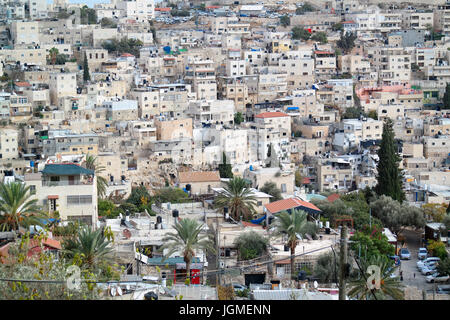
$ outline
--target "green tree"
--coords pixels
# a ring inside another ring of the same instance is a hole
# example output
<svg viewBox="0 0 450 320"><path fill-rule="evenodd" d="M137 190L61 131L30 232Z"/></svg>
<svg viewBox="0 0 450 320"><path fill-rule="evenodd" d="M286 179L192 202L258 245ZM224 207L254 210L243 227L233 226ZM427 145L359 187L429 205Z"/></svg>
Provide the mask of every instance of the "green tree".
<svg viewBox="0 0 450 320"><path fill-rule="evenodd" d="M248 260L255 259L261 256L267 252L268 243L269 243L268 239L258 233L254 231L246 232L241 233L235 241L235 244L238 250L240 260Z"/></svg>
<svg viewBox="0 0 450 320"><path fill-rule="evenodd" d="M439 262L437 266L437 270L439 274L443 276L448 275L450 275L450 258L447 257Z"/></svg>
<svg viewBox="0 0 450 320"><path fill-rule="evenodd" d="M260 189L260 191L270 195L273 197L271 199L270 197L270 202L279 201L277 200L282 200L283 198L281 195L281 191L274 182L268 181L264 183L264 184Z"/></svg>
<svg viewBox="0 0 450 320"><path fill-rule="evenodd" d="M117 25L112 19L105 17L101 19L100 22L102 28L117 28Z"/></svg>
<svg viewBox="0 0 450 320"><path fill-rule="evenodd" d="M56 48L54 47L50 49L49 52L50 62L51 60L52 65L55 65L57 57L59 54L59 50Z"/></svg>
<svg viewBox="0 0 450 320"><path fill-rule="evenodd" d="M370 204L372 211L372 215L380 220L384 227L388 228L397 236L408 226L419 228L425 226L425 221L422 209L414 206L410 206L406 203L402 204L383 194L380 198Z"/></svg>
<svg viewBox="0 0 450 320"><path fill-rule="evenodd" d="M237 112L236 114L235 112L234 119L235 124L240 125L240 122L241 124L244 120L243 116L241 112Z"/></svg>
<svg viewBox="0 0 450 320"><path fill-rule="evenodd" d="M320 42L320 43L324 44L328 42L327 38L327 34L324 32L317 32L313 34L310 39L316 41Z"/></svg>
<svg viewBox="0 0 450 320"><path fill-rule="evenodd" d="M298 241L298 235L302 235L307 221L307 214L304 212L299 210L295 210L290 214L285 211L280 213L275 216L275 221L273 229L274 231L273 236L282 236L287 238L287 245L290 249L291 254L290 259L291 274L291 278L294 279L295 275L294 263L295 255L295 251Z"/></svg>
<svg viewBox="0 0 450 320"><path fill-rule="evenodd" d="M240 220L242 215L244 220L250 220L256 212L255 208L256 204L256 199L252 191L249 187L247 182L243 179L239 177L234 177L225 184L224 192L219 194L216 198L214 203L216 208L222 209L226 206L230 212L230 216L234 219L238 221Z"/></svg>
<svg viewBox="0 0 450 320"><path fill-rule="evenodd" d="M182 203L190 201L187 193L182 190L183 189L177 188L166 187L158 190L155 193L155 199L159 199L157 200L161 203L171 202L169 203Z"/></svg>
<svg viewBox="0 0 450 320"><path fill-rule="evenodd" d="M86 82L91 80L89 69L89 67L86 53L84 54L83 71L83 81Z"/></svg>
<svg viewBox="0 0 450 320"><path fill-rule="evenodd" d="M450 109L450 83L447 83L446 85L445 92L443 98L443 108L446 109Z"/></svg>
<svg viewBox="0 0 450 320"><path fill-rule="evenodd" d="M326 254L321 254L318 258L313 272L314 276L318 278L320 283L329 283L333 282L337 283L338 279L338 271L339 269L338 264L339 260L335 258L334 253L324 253Z"/></svg>
<svg viewBox="0 0 450 320"><path fill-rule="evenodd" d="M97 192L99 197L102 198L106 195L106 191L108 184L106 178L102 177L100 174L105 171L105 167L98 164L98 159L92 155L88 154L87 154L85 158L85 160L84 167L89 170L95 171L95 175L97 184Z"/></svg>
<svg viewBox="0 0 450 320"><path fill-rule="evenodd" d="M30 236L27 234L8 247L9 257L0 264L0 273L4 278L13 279L38 280L55 281L51 283L31 281L12 282L0 281L0 300L97 300L101 298L100 291L98 287L93 283L88 283L82 280L90 281L94 281L98 279L89 272L80 272L81 280L80 287L76 290L69 289L66 284L68 267L74 265L62 258L56 259L54 254L45 250L34 253L32 257L28 257ZM32 239L41 245L46 235L42 234Z"/></svg>
<svg viewBox="0 0 450 320"><path fill-rule="evenodd" d="M286 15L280 17L280 24L284 27L286 27L290 25L290 17Z"/></svg>
<svg viewBox="0 0 450 320"><path fill-rule="evenodd" d="M230 163L227 163L227 160L225 152L223 152L222 160L222 164L219 164L219 173L221 178L233 178L232 167Z"/></svg>
<svg viewBox="0 0 450 320"><path fill-rule="evenodd" d="M98 215L101 216L109 218L114 218L118 216L119 216L120 210L112 201L105 199L98 198Z"/></svg>
<svg viewBox="0 0 450 320"><path fill-rule="evenodd" d="M198 223L195 219L181 219L181 220L173 226L176 232L167 233L165 237L161 241L165 244L160 248L161 252L165 249L169 249L167 253L163 257L163 262L176 252L181 252L181 253L186 264L186 277L190 280L190 268L192 260L195 256L195 250L203 250L207 252L214 252L213 241L206 235L200 235L204 225Z"/></svg>
<svg viewBox="0 0 450 320"><path fill-rule="evenodd" d="M335 31L343 31L343 24L341 22L337 22L339 23L335 23L332 27L332 30Z"/></svg>
<svg viewBox="0 0 450 320"><path fill-rule="evenodd" d="M297 40L303 40L305 41L309 39L311 35L308 31L301 27L297 26L296 26L291 30L292 34L292 39Z"/></svg>
<svg viewBox="0 0 450 320"><path fill-rule="evenodd" d="M377 111L375 110L370 110L368 114L368 117L374 119L374 120L378 120L378 118Z"/></svg>
<svg viewBox="0 0 450 320"><path fill-rule="evenodd" d="M427 249L432 255L433 256L438 257L442 260L445 260L448 256L448 255L445 244L441 241L439 241L429 240L428 243Z"/></svg>
<svg viewBox="0 0 450 320"><path fill-rule="evenodd" d="M339 40L337 41L336 45L346 53L349 53L353 48L355 44L355 40L357 39L357 35L355 33L349 32L343 33L345 32L341 32L341 36Z"/></svg>
<svg viewBox="0 0 450 320"><path fill-rule="evenodd" d="M84 267L89 270L93 270L104 262L111 262L112 258L113 250L105 236L102 229L98 229L94 231L89 227L83 227L78 232L77 236L74 238L69 238L63 241L63 253L66 258L77 261L79 259L81 267Z"/></svg>
<svg viewBox="0 0 450 320"><path fill-rule="evenodd" d="M149 202L151 198L149 193L146 187L142 185L139 186L134 188L132 188L130 195L127 199L126 202L134 205L137 207L141 205L144 198L148 202Z"/></svg>
<svg viewBox="0 0 450 320"><path fill-rule="evenodd" d="M399 157L394 139L395 136L393 128L393 123L391 119L387 118L383 125L382 141L378 151L379 161L377 167L378 172L377 177L377 183L375 190L378 195L385 195L389 196L393 199L402 202L405 198L402 181L402 174L399 168L400 157Z"/></svg>
<svg viewBox="0 0 450 320"><path fill-rule="evenodd" d="M394 246L389 243L387 238L382 232L382 228L375 226L371 228L369 226L365 226L362 230L355 233L350 239L352 241L350 246L353 251L355 256L369 257L373 256L384 255L395 255L395 250Z"/></svg>
<svg viewBox="0 0 450 320"><path fill-rule="evenodd" d="M97 24L98 18L95 9L89 8L89 7L85 5L80 10L80 20L81 24L85 25L88 24Z"/></svg>
<svg viewBox="0 0 450 320"><path fill-rule="evenodd" d="M305 13L308 12L312 12L316 11L316 9L311 3L307 2L305 2L302 6L296 9L296 15L300 15Z"/></svg>
<svg viewBox="0 0 450 320"><path fill-rule="evenodd" d="M300 170L296 170L295 173L295 186L300 187L302 186L303 182L303 178L301 173Z"/></svg>
<svg viewBox="0 0 450 320"><path fill-rule="evenodd" d="M129 53L139 58L140 50L143 46L143 42L139 40L134 39L122 38L120 41L113 39L108 40L102 43L102 47L108 51L109 53L114 52L118 54Z"/></svg>
<svg viewBox="0 0 450 320"><path fill-rule="evenodd" d="M23 227L27 228L32 225L42 225L41 219L45 217L37 204L38 200L36 199L31 199L30 187L20 182L12 182L8 183L0 183L0 231L14 231L19 229L19 227Z"/></svg>
<svg viewBox="0 0 450 320"><path fill-rule="evenodd" d="M356 298L360 300L370 300L374 299L373 294L377 300L383 300L387 298L391 298L397 300L403 300L404 298L403 284L399 281L398 277L393 278L391 277L392 271L392 262L385 256L374 255L369 257L366 259L361 259L359 264L363 273L365 273L365 277L360 273L359 279L350 282L349 285L348 296L351 298ZM372 265L380 267L380 288L371 290L368 286L367 279L370 275L367 268Z"/></svg>

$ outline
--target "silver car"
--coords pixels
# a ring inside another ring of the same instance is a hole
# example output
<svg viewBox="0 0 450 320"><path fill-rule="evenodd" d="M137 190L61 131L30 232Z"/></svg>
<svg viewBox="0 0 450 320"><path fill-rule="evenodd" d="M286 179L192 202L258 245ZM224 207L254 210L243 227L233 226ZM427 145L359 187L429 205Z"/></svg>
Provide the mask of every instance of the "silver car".
<svg viewBox="0 0 450 320"><path fill-rule="evenodd" d="M428 252L426 248L419 248L418 253L418 258L419 260L423 260L427 258Z"/></svg>

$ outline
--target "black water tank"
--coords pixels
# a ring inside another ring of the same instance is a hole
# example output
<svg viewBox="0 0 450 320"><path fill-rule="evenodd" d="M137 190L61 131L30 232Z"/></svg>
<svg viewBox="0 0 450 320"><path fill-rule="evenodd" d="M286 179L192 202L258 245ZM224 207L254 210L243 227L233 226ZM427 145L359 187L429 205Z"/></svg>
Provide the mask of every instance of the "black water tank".
<svg viewBox="0 0 450 320"><path fill-rule="evenodd" d="M284 245L284 251L289 251L290 250L288 245Z"/></svg>
<svg viewBox="0 0 450 320"><path fill-rule="evenodd" d="M166 272L162 272L161 275L162 279L165 279L166 277Z"/></svg>
<svg viewBox="0 0 450 320"><path fill-rule="evenodd" d="M226 257L230 257L231 251L231 249L230 248L226 248L225 251L225 255Z"/></svg>
<svg viewBox="0 0 450 320"><path fill-rule="evenodd" d="M158 300L158 297L156 293L152 292L149 292L144 295L145 300Z"/></svg>
<svg viewBox="0 0 450 320"><path fill-rule="evenodd" d="M330 234L330 228L325 228L325 232L326 234Z"/></svg>
<svg viewBox="0 0 450 320"><path fill-rule="evenodd" d="M186 188L187 191L191 191L191 186L192 185L188 184L187 183Z"/></svg>
<svg viewBox="0 0 450 320"><path fill-rule="evenodd" d="M162 217L161 216L157 216L157 222L158 224L162 223Z"/></svg>
<svg viewBox="0 0 450 320"><path fill-rule="evenodd" d="M228 207L224 207L223 210L225 214L228 213Z"/></svg>
<svg viewBox="0 0 450 320"><path fill-rule="evenodd" d="M179 211L175 209L172 211L172 215L174 219L175 218L179 217Z"/></svg>

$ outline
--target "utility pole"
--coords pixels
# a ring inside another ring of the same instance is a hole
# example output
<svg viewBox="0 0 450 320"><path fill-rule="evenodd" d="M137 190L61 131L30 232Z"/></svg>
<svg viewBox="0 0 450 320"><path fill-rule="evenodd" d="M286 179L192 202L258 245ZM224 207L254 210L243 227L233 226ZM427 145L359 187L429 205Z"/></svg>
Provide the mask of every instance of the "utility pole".
<svg viewBox="0 0 450 320"><path fill-rule="evenodd" d="M339 300L346 300L346 272L348 260L347 253L348 248L347 247L347 228L346 226L342 226L341 230L340 247L340 266L339 289Z"/></svg>

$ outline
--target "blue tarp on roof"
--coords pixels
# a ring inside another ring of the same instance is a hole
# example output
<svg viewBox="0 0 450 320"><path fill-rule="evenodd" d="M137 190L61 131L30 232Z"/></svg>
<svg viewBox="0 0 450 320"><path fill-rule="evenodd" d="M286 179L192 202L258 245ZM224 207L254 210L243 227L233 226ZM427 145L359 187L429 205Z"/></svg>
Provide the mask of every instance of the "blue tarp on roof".
<svg viewBox="0 0 450 320"><path fill-rule="evenodd" d="M266 219L266 215L264 215L264 216L258 219L252 220L251 219L251 223L255 224L259 224Z"/></svg>
<svg viewBox="0 0 450 320"><path fill-rule="evenodd" d="M287 110L297 110L300 108L298 107L287 107Z"/></svg>

